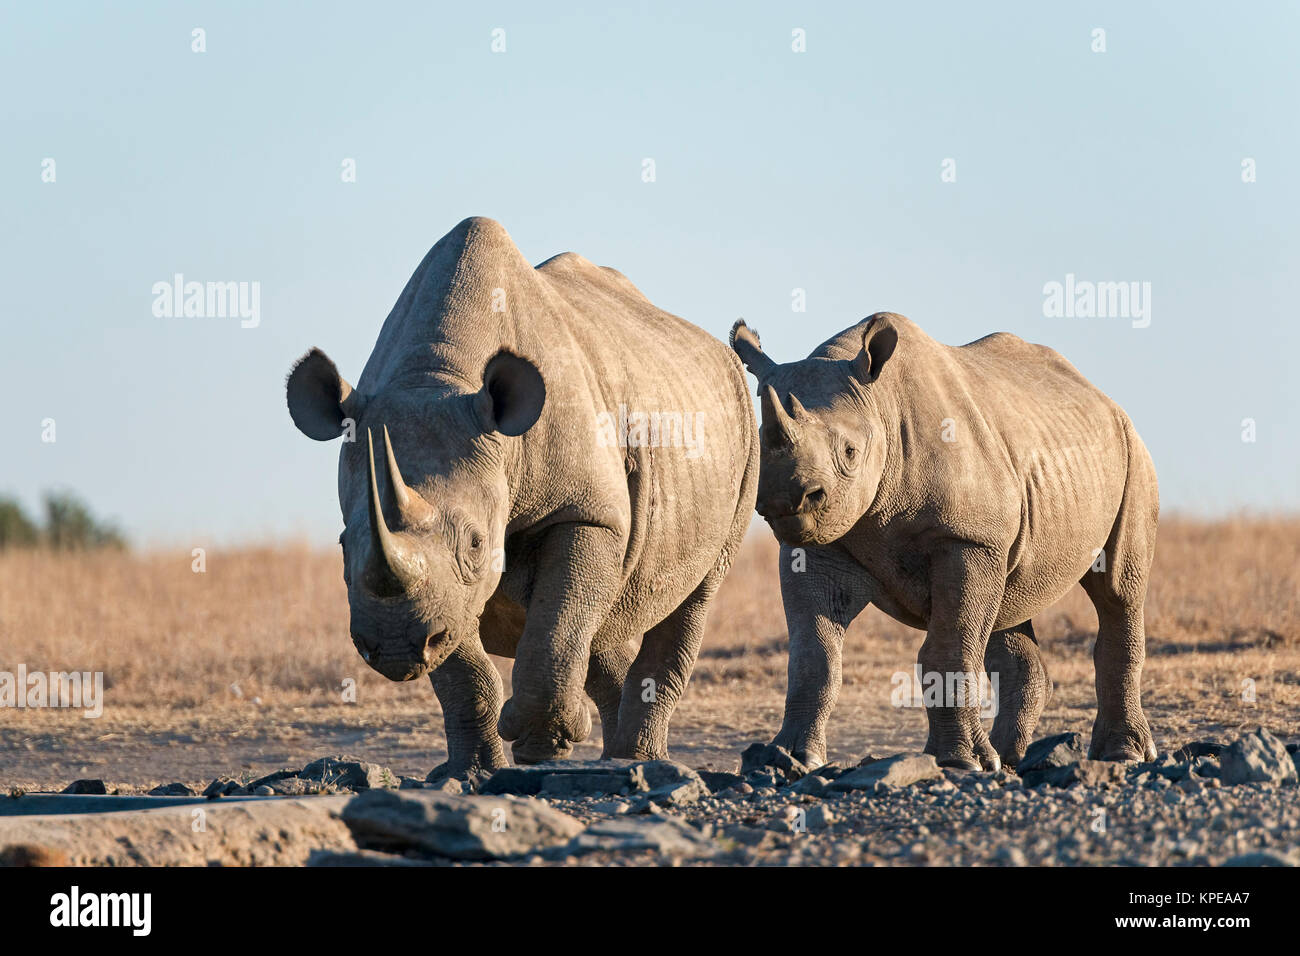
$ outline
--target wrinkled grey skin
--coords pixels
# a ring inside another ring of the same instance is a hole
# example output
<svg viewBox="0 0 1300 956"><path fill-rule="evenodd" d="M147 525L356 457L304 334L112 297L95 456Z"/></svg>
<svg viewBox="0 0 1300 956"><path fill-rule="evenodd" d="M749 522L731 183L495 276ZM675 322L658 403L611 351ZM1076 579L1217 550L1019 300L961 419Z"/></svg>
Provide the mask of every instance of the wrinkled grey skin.
<svg viewBox="0 0 1300 956"><path fill-rule="evenodd" d="M917 657L923 673L999 673L1000 706L990 739L975 706L930 706L928 750L944 765L972 769L1014 766L1023 754L1051 686L1029 621L1078 581L1096 606L1100 628L1094 654L1098 707L1089 756L1109 760L1155 759L1156 751L1140 700L1140 675L1145 649L1143 607L1156 536L1158 493L1153 464L1126 414L1054 351L999 332L959 348L938 344L904 316L879 312L823 344L803 361L777 365L763 353L757 335L740 321L732 330L732 346L758 380L762 400L761 465L757 507L782 544L780 574L790 640L789 679L784 723L775 741L812 766L824 760L826 723L839 692L843 630L870 602L898 621L928 632Z"/></svg>
<svg viewBox="0 0 1300 956"><path fill-rule="evenodd" d="M605 756L645 759L666 756L669 717L685 688L699 648L706 612L749 521L757 483L757 434L742 367L725 345L685 321L656 309L620 274L565 253L532 269L497 222L473 217L439 241L418 268L386 321L354 391L323 352L312 350L294 367L287 384L289 410L300 431L319 441L345 436L339 460L339 500L346 528L341 536L354 644L373 669L398 682L429 674L444 713L450 758L431 777L459 776L506 765L500 738L512 741L516 761L534 762L566 756L592 729L584 691L600 709ZM602 412L616 417L621 403L631 411L698 414L696 457L677 433L660 435L660 448L607 440L617 432L599 427ZM514 658L512 697L507 702L489 653Z"/></svg>

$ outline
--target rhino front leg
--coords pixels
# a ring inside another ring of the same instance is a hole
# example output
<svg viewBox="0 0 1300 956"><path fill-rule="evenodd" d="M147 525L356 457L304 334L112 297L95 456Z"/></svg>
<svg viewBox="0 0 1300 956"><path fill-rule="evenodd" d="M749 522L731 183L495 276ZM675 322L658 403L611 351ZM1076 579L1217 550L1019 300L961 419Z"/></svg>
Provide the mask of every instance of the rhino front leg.
<svg viewBox="0 0 1300 956"><path fill-rule="evenodd" d="M779 557L781 590L789 637L788 680L783 724L774 741L811 768L826 763L826 727L841 687L842 644L845 630L869 602L873 591L867 571L839 550L816 546L791 547L783 544Z"/></svg>
<svg viewBox="0 0 1300 956"><path fill-rule="evenodd" d="M512 754L518 763L536 763L568 756L574 743L588 738L593 724L584 692L592 639L606 618L619 589L624 543L621 535L609 529L588 525L566 524L549 529L537 549L534 574L523 634L519 641L512 673L513 695L502 708L497 727L502 738L513 741Z"/></svg>
<svg viewBox="0 0 1300 956"><path fill-rule="evenodd" d="M477 634L462 639L450 656L429 675L443 712L449 758L426 777L430 782L440 782L451 777L464 778L482 771L490 771L507 765L496 724L503 696L503 690L500 675L481 645Z"/></svg>
<svg viewBox="0 0 1300 956"><path fill-rule="evenodd" d="M1001 605L1005 581L1005 561L989 549L968 545L954 545L935 554L931 561L931 609L928 633L918 655L924 681L940 680L946 696L948 688L961 689L962 698L944 701L944 706L926 707L929 735L925 751L934 755L940 765L969 770L998 770L1002 764L980 720L978 682L984 667L984 656L995 616Z"/></svg>

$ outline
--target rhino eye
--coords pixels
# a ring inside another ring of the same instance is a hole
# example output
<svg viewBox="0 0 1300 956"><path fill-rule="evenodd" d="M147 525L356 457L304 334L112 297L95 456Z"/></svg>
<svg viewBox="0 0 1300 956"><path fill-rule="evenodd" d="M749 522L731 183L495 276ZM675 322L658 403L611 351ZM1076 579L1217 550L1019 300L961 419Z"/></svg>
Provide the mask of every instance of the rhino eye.
<svg viewBox="0 0 1300 956"><path fill-rule="evenodd" d="M844 452L846 459L850 461L854 460L858 451L855 446L851 444L846 444Z"/></svg>
<svg viewBox="0 0 1300 956"><path fill-rule="evenodd" d="M481 548L483 541L481 534L477 531L471 532L470 541L470 546L473 551L477 551Z"/></svg>

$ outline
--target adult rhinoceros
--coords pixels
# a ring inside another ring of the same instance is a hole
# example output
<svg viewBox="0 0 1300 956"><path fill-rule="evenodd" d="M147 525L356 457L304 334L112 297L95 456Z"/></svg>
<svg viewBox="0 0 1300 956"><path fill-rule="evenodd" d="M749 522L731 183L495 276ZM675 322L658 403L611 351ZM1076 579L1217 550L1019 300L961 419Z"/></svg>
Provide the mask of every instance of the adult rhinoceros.
<svg viewBox="0 0 1300 956"><path fill-rule="evenodd" d="M741 321L732 328L731 344L760 383L762 453L757 506L782 544L780 576L790 638L789 679L784 723L775 741L814 766L825 759L825 725L838 693L843 630L870 603L905 624L928 631L917 658L925 676L938 675L944 687L970 687L981 670L1000 675L1000 706L990 738L981 725L974 692L926 708L930 731L926 749L944 765L974 769L1015 765L1023 754L1050 688L1030 620L1079 582L1096 607L1100 629L1094 652L1098 706L1089 756L1117 760L1155 758L1156 752L1140 701L1139 684L1145 646L1143 607L1156 536L1158 493L1153 464L1127 415L1054 351L999 332L959 348L941 345L900 314L878 313L825 342L805 360L779 365L762 352L758 336Z"/></svg>
<svg viewBox="0 0 1300 956"><path fill-rule="evenodd" d="M710 604L750 520L757 481L757 434L742 366L726 346L687 322L656 308L622 275L567 252L531 268L499 223L471 217L438 242L417 268L387 319L355 389L343 379L330 359L314 348L295 365L287 381L288 406L296 427L315 440L344 437L339 466L339 496L345 528L341 536L353 642L371 667L395 681L412 680L428 672L443 710L450 757L431 779L504 766L500 737L512 741L516 761L535 762L564 756L592 730L584 689L600 710L606 757L654 758L666 755L669 718L690 677ZM513 657L513 696L503 706L501 681L487 653Z"/></svg>

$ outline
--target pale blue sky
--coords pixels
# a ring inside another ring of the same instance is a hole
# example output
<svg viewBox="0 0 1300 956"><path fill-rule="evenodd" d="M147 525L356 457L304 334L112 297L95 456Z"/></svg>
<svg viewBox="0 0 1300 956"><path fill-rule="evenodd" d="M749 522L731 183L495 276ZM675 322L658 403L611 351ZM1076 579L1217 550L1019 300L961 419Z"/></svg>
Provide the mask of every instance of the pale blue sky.
<svg viewBox="0 0 1300 956"><path fill-rule="evenodd" d="M615 13L604 4L5 4L0 15L0 248L4 285L0 488L35 507L42 488L71 487L141 544L227 542L291 533L327 543L340 529L335 490L337 448L301 437L285 412L282 381L292 361L312 344L325 348L354 382L393 301L429 246L468 214L498 218L534 263L567 249L623 271L652 301L722 337L738 315L757 326L771 355L786 361L875 310L898 310L950 344L1002 329L1055 347L1128 410L1157 461L1165 509L1205 514L1300 507L1296 310L1300 245L1300 7L1287 3L950 4L649 4ZM151 287L179 272L189 279L261 282L261 322L154 317ZM1043 317L1043 286L1070 273L1082 280L1151 282L1151 321ZM206 29L207 53L191 53L192 28ZM791 289L806 289L807 313L791 312ZM806 29L807 53L791 52L793 28ZM340 181L345 157L357 160L357 183ZM956 159L957 182L940 182L943 159ZM57 442L41 442L42 419L56 419ZM1241 182L1244 157L1256 160L1258 182ZM1240 441L1245 417L1257 420L1258 441ZM641 182L643 158L655 159L657 182ZM56 160L57 182L40 181L44 158ZM490 52L496 27L505 29L506 53ZM1091 52L1095 27L1105 29L1106 53Z"/></svg>

